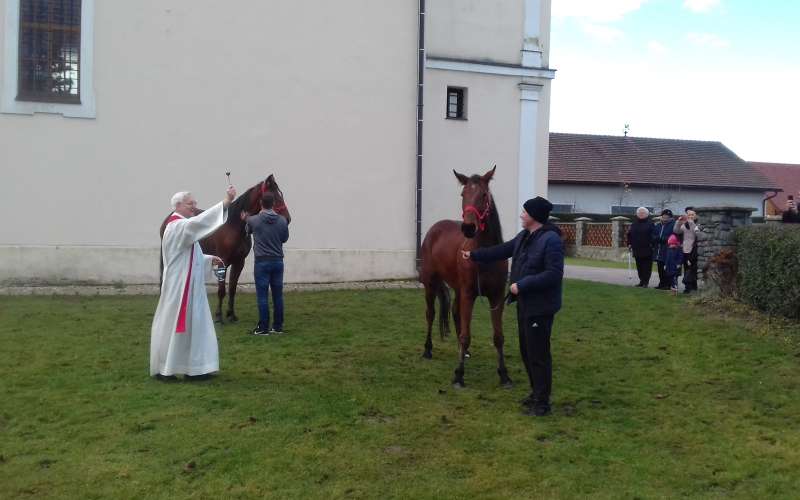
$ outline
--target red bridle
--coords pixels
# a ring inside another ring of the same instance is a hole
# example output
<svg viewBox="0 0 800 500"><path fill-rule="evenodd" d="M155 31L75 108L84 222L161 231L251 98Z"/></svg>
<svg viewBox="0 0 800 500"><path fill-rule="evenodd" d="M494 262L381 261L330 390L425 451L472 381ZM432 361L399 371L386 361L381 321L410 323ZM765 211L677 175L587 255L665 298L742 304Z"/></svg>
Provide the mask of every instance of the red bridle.
<svg viewBox="0 0 800 500"><path fill-rule="evenodd" d="M477 217L478 221L478 228L480 231L484 231L486 227L486 221L489 216L491 208L491 199L489 194L487 193L485 209L481 212L473 205L468 205L464 208L462 216L462 221L468 213L473 213Z"/></svg>
<svg viewBox="0 0 800 500"><path fill-rule="evenodd" d="M285 203L286 202L277 202L277 199L276 202L272 209L276 211L276 212L280 211L284 211L288 212L288 209ZM262 195L268 191L266 183L266 181L262 181L260 191Z"/></svg>

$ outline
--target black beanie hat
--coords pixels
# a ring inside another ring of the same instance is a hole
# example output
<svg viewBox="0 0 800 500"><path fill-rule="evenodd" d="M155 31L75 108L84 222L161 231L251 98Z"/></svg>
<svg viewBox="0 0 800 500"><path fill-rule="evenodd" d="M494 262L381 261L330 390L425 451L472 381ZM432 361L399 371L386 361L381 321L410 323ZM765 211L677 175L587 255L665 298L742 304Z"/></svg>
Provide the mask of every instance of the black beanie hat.
<svg viewBox="0 0 800 500"><path fill-rule="evenodd" d="M524 203L523 207L528 214L535 220L543 224L547 223L550 213L553 209L553 205L549 201L542 197L535 197L537 198L530 199Z"/></svg>

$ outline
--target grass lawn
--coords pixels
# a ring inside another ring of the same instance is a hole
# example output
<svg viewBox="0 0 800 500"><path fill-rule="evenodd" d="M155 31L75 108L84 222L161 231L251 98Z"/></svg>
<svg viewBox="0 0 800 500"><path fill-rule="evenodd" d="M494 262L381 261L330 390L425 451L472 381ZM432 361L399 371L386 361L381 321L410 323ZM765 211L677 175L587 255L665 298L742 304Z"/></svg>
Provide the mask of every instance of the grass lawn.
<svg viewBox="0 0 800 500"><path fill-rule="evenodd" d="M464 390L454 390L449 383L455 364L455 339L435 340L433 361L423 360L423 298L420 290L295 293L287 295L287 335L262 339L244 334L255 318L254 296L240 296L241 324L219 329L222 374L208 382L166 384L148 378L149 327L156 300L151 297L1 298L0 310L0 498L56 497L71 498L609 498L796 498L800 487L800 374L795 343L749 331L739 322L714 318L689 307L684 300L655 292L583 282L566 282L565 310L557 317L554 336L554 415L543 420L521 416L516 402L527 393L511 310L506 318L509 370L517 385L511 391L499 388L485 304L479 308Z"/></svg>

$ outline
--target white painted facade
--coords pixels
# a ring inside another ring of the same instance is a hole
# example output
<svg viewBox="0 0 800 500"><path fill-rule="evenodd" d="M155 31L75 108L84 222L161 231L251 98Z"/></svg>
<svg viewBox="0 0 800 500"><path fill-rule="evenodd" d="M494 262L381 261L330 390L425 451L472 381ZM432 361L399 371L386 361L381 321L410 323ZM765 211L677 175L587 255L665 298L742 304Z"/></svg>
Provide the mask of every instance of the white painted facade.
<svg viewBox="0 0 800 500"><path fill-rule="evenodd" d="M234 9L209 0L140 0L136 2L84 2L83 82L81 107L16 102L15 13L20 0L0 0L4 46L0 80L0 209L6 216L0 232L0 283L70 282L149 283L158 281L158 227L169 210L169 197L177 190L191 190L205 207L223 197L226 170L241 191L274 173L285 194L293 219L287 251L287 282L319 282L414 277L418 1L377 2L369 0L266 2L248 1ZM460 217L460 193L450 170L477 173L499 164L495 192L507 234L513 233L520 196L546 193L550 71L548 67L550 0L428 0L423 183L423 231L438 219ZM447 85L468 87L469 119L457 122L444 119ZM251 281L249 260L242 280Z"/></svg>
<svg viewBox="0 0 800 500"><path fill-rule="evenodd" d="M763 216L763 200L764 196L763 192L747 191L692 189L666 189L634 186L625 192L618 186L610 186L554 183L549 186L550 200L556 204L574 205L574 213L610 214L613 205L653 207L659 209L663 207L671 209L674 213L682 213L686 206L736 206L756 209L752 216Z"/></svg>

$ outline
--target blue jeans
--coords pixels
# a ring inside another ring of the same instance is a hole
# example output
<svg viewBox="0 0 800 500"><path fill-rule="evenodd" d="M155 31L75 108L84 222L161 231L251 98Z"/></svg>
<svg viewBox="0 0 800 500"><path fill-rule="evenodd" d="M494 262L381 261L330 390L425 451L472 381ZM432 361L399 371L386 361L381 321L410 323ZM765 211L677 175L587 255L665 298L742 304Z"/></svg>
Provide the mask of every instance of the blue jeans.
<svg viewBox="0 0 800 500"><path fill-rule="evenodd" d="M257 301L259 312L259 329L269 329L270 325L270 320L269 301L268 294L271 289L274 306L274 321L272 324L272 328L277 331L281 331L283 327L284 315L283 292L283 285L284 263L280 260L266 261L256 262L254 270L257 297Z"/></svg>

